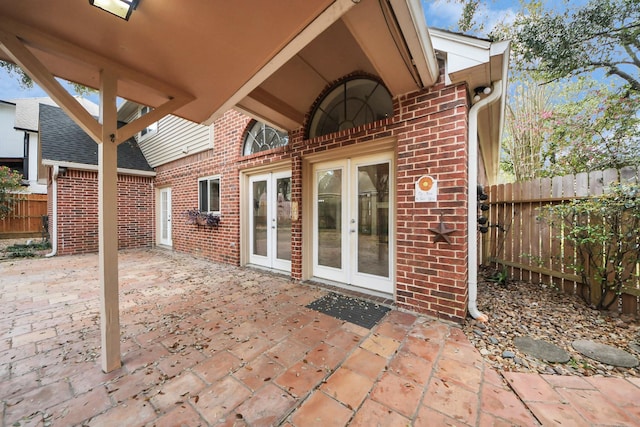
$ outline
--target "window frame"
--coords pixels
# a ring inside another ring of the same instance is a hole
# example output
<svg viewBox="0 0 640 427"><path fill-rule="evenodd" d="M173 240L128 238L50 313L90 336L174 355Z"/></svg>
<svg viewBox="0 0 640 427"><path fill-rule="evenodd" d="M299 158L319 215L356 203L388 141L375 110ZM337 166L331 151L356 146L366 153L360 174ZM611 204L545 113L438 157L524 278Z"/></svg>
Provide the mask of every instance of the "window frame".
<svg viewBox="0 0 640 427"><path fill-rule="evenodd" d="M221 215L221 175L211 175L213 176L202 177L198 179L198 208L200 212ZM212 206L209 197L211 193L211 183L217 181L218 191L218 210L210 210ZM204 205L203 195L202 192L203 182L207 182L206 204L207 210L203 209Z"/></svg>
<svg viewBox="0 0 640 427"><path fill-rule="evenodd" d="M252 120L246 130L243 137L242 152L242 156L249 156L255 154L264 152L273 149L287 146L289 143L289 136L287 132L280 131L280 130L261 121L256 120ZM284 141L284 143L273 146L270 145L266 148L260 150L247 153L247 148L254 148L254 141L259 133L264 137L267 133L267 130L271 131L278 136L279 140ZM258 133L254 131L259 127L260 129Z"/></svg>
<svg viewBox="0 0 640 427"><path fill-rule="evenodd" d="M319 95L314 104L305 129L305 139L311 139L349 130L385 119L393 117L393 97L388 89L381 80L372 76L356 74L338 80ZM324 125L328 120L336 123L338 128L326 130ZM354 102L361 105L359 109L352 110ZM333 110L343 113L333 117ZM364 119L354 120L360 117L364 111ZM368 119L367 115L373 116ZM349 121L353 124L348 126ZM355 111L356 115L352 115Z"/></svg>
<svg viewBox="0 0 640 427"><path fill-rule="evenodd" d="M158 133L158 122L154 122L143 129L138 133L138 142L142 141ZM153 110L150 106L141 106L138 111L138 118L144 115Z"/></svg>

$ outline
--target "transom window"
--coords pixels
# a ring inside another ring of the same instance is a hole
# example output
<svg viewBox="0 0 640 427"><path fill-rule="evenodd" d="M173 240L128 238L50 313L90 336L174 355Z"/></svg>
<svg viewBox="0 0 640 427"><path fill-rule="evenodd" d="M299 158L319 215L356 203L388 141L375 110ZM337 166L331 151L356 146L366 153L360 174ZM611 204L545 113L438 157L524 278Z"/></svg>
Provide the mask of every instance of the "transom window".
<svg viewBox="0 0 640 427"><path fill-rule="evenodd" d="M154 122L139 132L139 140L141 141L147 138L152 135L156 134L158 126L157 122ZM153 110L152 108L147 106L142 106L139 111L139 118Z"/></svg>
<svg viewBox="0 0 640 427"><path fill-rule="evenodd" d="M288 134L280 131L261 122L255 121L254 122L245 135L243 150L243 155L249 155L255 153L272 149L278 147L288 145Z"/></svg>
<svg viewBox="0 0 640 427"><path fill-rule="evenodd" d="M220 214L220 176L212 176L214 177L199 178L199 210L202 212L209 212L211 213Z"/></svg>
<svg viewBox="0 0 640 427"><path fill-rule="evenodd" d="M366 124L392 116L393 112L392 98L386 88L378 81L367 78L350 78L339 83L324 96L312 113L307 134L309 139Z"/></svg>

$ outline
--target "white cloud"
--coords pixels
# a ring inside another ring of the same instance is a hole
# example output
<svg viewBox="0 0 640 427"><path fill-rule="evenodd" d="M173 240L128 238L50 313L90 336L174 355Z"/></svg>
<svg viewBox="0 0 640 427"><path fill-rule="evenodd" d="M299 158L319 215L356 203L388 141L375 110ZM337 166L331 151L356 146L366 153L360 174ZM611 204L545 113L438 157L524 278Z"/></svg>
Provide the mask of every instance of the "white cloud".
<svg viewBox="0 0 640 427"><path fill-rule="evenodd" d="M462 5L456 1L444 0L427 1L423 0L423 7L425 11L425 17L428 26L436 27L445 29L449 29L455 27L462 13Z"/></svg>
<svg viewBox="0 0 640 427"><path fill-rule="evenodd" d="M479 7L477 13L477 20L483 24L483 33L487 34L493 30L498 24L510 24L514 22L516 17L516 12L513 8L495 9L488 7L486 3L482 3Z"/></svg>
<svg viewBox="0 0 640 427"><path fill-rule="evenodd" d="M425 12L425 18L428 26L458 31L457 23L462 15L462 5L459 1L453 0L422 0L422 4ZM478 23L477 28L482 28L479 34L473 34L481 37L485 36L497 25L501 23L510 23L515 20L516 10L506 5L515 3L510 1L499 1L500 5L495 4L495 2L481 2L476 13L475 21Z"/></svg>

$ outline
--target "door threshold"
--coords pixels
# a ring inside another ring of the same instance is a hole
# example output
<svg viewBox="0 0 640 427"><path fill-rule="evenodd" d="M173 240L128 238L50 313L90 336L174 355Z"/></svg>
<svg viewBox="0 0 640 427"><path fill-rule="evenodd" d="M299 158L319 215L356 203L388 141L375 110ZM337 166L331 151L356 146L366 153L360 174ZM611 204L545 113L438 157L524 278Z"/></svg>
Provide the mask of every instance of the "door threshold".
<svg viewBox="0 0 640 427"><path fill-rule="evenodd" d="M395 307L394 296L391 294L355 286L329 280L316 277L313 277L303 282L303 283L316 286L325 289L348 296L354 297L366 300L390 307Z"/></svg>
<svg viewBox="0 0 640 427"><path fill-rule="evenodd" d="M255 264L247 263L245 267L263 271L279 275L291 277L291 272L289 271L272 268L267 267Z"/></svg>

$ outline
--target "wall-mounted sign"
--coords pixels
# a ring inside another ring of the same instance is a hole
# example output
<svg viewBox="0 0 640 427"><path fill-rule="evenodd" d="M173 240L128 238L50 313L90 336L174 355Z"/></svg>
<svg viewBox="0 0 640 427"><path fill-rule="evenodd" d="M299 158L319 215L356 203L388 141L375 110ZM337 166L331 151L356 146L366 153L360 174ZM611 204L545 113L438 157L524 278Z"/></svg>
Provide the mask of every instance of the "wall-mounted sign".
<svg viewBox="0 0 640 427"><path fill-rule="evenodd" d="M428 202L437 201L437 189L438 185L436 180L430 176L424 175L417 180L415 184L415 202Z"/></svg>

